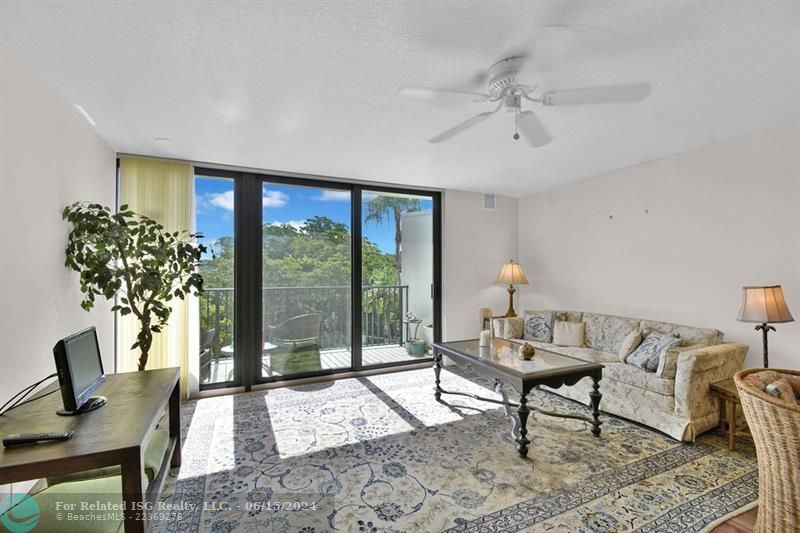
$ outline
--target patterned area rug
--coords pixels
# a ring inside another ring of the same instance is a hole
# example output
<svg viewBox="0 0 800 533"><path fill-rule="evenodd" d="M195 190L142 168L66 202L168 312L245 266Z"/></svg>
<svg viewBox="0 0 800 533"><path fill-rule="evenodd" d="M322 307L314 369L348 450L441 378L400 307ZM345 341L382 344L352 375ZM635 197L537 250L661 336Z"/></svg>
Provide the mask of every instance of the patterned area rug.
<svg viewBox="0 0 800 533"><path fill-rule="evenodd" d="M751 440L739 439L736 452L729 452L722 437L707 433L690 446L627 421L604 415L601 438L593 438L584 422L554 418L531 412L528 428L532 442L528 460L517 456L510 433L511 423L499 406L458 396L444 396L446 406L432 399L433 371L420 370L186 402L183 413L184 434L183 463L178 476L167 480L165 502L181 509L154 525L156 531L264 532L387 531L558 531L581 532L641 531L703 531L713 521L757 500L757 464ZM442 374L443 388L499 398L488 381L448 367ZM535 391L529 403L546 409L586 414L584 406L543 391Z"/></svg>

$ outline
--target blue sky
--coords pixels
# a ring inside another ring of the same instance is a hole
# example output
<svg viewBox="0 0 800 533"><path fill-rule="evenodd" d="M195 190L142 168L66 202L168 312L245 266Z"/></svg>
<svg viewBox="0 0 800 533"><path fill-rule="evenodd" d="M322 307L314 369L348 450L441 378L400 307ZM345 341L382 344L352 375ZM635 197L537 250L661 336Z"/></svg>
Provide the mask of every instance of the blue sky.
<svg viewBox="0 0 800 533"><path fill-rule="evenodd" d="M350 226L350 191L342 191L272 184L266 184L263 190L262 203L263 207L262 218L266 223L287 223L299 226L307 219L316 216L325 216L333 220ZM205 235L204 241L207 245L222 236L232 236L234 227L233 210L233 181L226 179L196 178L195 183L197 230ZM394 254L394 220L381 224L370 223L363 226L363 235L379 246L382 251ZM423 198L422 205L423 210L430 210L433 206L431 200Z"/></svg>

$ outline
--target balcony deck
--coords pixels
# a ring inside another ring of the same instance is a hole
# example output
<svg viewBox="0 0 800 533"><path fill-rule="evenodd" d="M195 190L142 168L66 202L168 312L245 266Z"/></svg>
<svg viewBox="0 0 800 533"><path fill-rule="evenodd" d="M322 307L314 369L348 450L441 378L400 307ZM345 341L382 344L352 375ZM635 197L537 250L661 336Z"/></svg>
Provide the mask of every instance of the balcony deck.
<svg viewBox="0 0 800 533"><path fill-rule="evenodd" d="M289 375L312 371L342 369L348 369L351 365L351 355L349 350L344 348L321 350L299 350L295 352L265 353L262 358L262 377ZM366 346L362 352L363 365L367 366L420 359L427 356L417 357L409 355L403 346L396 345ZM211 360L209 379L203 383L216 383L232 380L233 361L231 357Z"/></svg>

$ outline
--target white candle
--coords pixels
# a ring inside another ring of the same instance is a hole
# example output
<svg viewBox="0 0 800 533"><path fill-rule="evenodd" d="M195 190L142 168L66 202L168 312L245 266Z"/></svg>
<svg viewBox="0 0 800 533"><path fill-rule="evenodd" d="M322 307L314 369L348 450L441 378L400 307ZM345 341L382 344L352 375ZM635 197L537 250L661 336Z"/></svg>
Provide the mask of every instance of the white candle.
<svg viewBox="0 0 800 533"><path fill-rule="evenodd" d="M487 347L491 345L491 331L489 330L485 330L481 331L480 336L479 346L483 347Z"/></svg>

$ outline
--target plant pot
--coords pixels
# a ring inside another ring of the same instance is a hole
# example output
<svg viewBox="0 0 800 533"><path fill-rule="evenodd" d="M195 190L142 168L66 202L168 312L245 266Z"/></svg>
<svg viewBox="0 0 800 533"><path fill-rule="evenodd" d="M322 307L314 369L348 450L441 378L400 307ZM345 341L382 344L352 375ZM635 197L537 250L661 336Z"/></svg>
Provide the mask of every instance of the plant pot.
<svg viewBox="0 0 800 533"><path fill-rule="evenodd" d="M421 340L415 340L413 341L408 341L406 344L406 349L408 354L416 357L420 357L425 355L426 349L426 343Z"/></svg>
<svg viewBox="0 0 800 533"><path fill-rule="evenodd" d="M434 330L432 325L426 325L421 327L422 333L422 337L428 346L432 345L434 341Z"/></svg>

